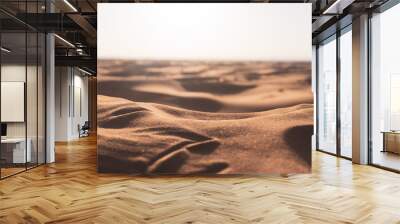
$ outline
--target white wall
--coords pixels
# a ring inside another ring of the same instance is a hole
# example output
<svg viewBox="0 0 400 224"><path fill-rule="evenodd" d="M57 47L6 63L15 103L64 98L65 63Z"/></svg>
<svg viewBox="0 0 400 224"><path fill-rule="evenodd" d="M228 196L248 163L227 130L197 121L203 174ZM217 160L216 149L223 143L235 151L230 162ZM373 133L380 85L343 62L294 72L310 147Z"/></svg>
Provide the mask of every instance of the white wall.
<svg viewBox="0 0 400 224"><path fill-rule="evenodd" d="M55 141L67 141L69 138L69 122L68 124L69 116L69 98L68 91L69 93L70 75L70 71L68 67L56 67L55 70Z"/></svg>
<svg viewBox="0 0 400 224"><path fill-rule="evenodd" d="M68 67L56 67L56 80L55 87L56 85L55 98L55 122L56 124L55 141L67 141L79 138L78 125L83 125L88 119L88 78L76 68ZM81 104L81 113L79 107Z"/></svg>
<svg viewBox="0 0 400 224"><path fill-rule="evenodd" d="M36 72L36 67L31 66L25 67L25 63L24 65L11 64L1 65L1 81L5 82L10 81L26 82L25 78L26 74L26 68L28 73L29 75L33 72L37 73ZM10 137L25 137L25 122L7 122L7 136ZM35 88L35 92L29 93L28 91L27 96L30 97L36 97L36 90ZM35 120L29 116L32 114L28 114L28 121L30 121ZM6 110L8 108L1 108L2 110ZM33 100L28 100L29 103ZM28 125L29 128L33 125Z"/></svg>
<svg viewBox="0 0 400 224"><path fill-rule="evenodd" d="M82 115L77 117L79 118L81 123L82 123L88 120L88 80L87 76L75 75L75 86L80 88L81 89L82 99L81 97L82 109Z"/></svg>
<svg viewBox="0 0 400 224"><path fill-rule="evenodd" d="M75 70L74 78L73 83L74 88L71 89L75 90L73 92L74 95L70 97L72 98L74 102L71 101L71 107L73 104L73 108L71 108L72 113L71 120L71 134L72 138L79 138L78 125L82 126L85 122L86 121L88 121L88 79L86 76L82 76L81 73L76 73L77 70Z"/></svg>

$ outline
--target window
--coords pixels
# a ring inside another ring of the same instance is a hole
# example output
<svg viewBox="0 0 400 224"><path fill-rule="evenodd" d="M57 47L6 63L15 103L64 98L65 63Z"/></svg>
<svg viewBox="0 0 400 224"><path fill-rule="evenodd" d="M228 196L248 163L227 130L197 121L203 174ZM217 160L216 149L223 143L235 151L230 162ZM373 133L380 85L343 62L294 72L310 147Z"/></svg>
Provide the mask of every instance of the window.
<svg viewBox="0 0 400 224"><path fill-rule="evenodd" d="M317 122L318 128L318 149L322 151L334 154L350 159L352 156L352 26L348 25L337 33L341 36L334 35L324 41L319 45L317 54L318 80L317 108L318 116Z"/></svg>
<svg viewBox="0 0 400 224"><path fill-rule="evenodd" d="M340 94L339 92L340 100L340 154L345 157L352 158L352 37L351 26L350 26L343 31L340 37Z"/></svg>
<svg viewBox="0 0 400 224"><path fill-rule="evenodd" d="M324 151L332 153L336 153L336 83L336 40L334 36L330 41L319 45L318 52L318 104L318 149Z"/></svg>
<svg viewBox="0 0 400 224"><path fill-rule="evenodd" d="M372 144L370 156L370 159L373 164L397 170L400 170L400 82L400 65L399 61L400 43L400 33L397 26L400 22L400 5L397 5L379 14L375 14L371 19L371 54L371 64L372 68L371 75L370 121L371 119L370 131Z"/></svg>

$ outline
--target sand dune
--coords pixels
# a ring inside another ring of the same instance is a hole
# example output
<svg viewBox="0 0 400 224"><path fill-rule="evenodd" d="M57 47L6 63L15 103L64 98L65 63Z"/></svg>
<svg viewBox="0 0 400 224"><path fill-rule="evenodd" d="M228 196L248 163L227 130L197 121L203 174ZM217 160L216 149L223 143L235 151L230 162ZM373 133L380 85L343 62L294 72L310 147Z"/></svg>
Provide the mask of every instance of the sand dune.
<svg viewBox="0 0 400 224"><path fill-rule="evenodd" d="M104 171L113 172L146 173L183 173L187 174L204 173L279 173L308 172L311 164L306 160L310 155L310 147L309 141L304 139L310 136L312 132L312 105L300 105L288 108L255 113L247 113L239 114L231 113L219 114L179 110L166 106L147 103L135 103L119 98L99 96L100 107L107 108L99 113L99 144L101 148L99 156L100 167L107 167Z"/></svg>
<svg viewBox="0 0 400 224"><path fill-rule="evenodd" d="M313 116L312 96L310 90L309 63L221 62L127 61L104 61L100 63L98 110L98 162L99 170L103 172L185 174L222 173L226 174L245 173L301 173L310 171L311 155L311 140Z"/></svg>

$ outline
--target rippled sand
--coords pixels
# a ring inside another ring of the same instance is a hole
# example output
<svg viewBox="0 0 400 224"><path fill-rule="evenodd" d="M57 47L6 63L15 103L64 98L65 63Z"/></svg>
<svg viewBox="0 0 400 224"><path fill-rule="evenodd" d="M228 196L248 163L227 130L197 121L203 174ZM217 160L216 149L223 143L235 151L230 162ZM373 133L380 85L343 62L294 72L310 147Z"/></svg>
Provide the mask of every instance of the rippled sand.
<svg viewBox="0 0 400 224"><path fill-rule="evenodd" d="M126 61L111 60L99 62L98 91L98 164L100 172L121 172L135 174L190 174L219 173L230 174L299 173L309 172L311 163L311 140L313 116L310 63L224 62L152 61Z"/></svg>

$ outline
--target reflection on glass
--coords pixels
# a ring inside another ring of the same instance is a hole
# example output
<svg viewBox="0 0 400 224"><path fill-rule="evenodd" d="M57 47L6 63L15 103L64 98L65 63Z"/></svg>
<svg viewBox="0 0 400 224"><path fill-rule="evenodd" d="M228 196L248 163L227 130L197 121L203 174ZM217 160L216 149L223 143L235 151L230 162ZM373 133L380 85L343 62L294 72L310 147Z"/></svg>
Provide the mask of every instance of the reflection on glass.
<svg viewBox="0 0 400 224"><path fill-rule="evenodd" d="M400 33L397 28L400 20L400 5L397 5L392 8L380 14L376 14L372 19L372 52L371 97L371 119L372 123L371 127L372 141L372 163L393 169L400 170L400 100L400 65L398 55L400 51Z"/></svg>
<svg viewBox="0 0 400 224"><path fill-rule="evenodd" d="M318 107L319 113L318 124L319 128L318 135L318 149L332 153L336 153L336 41L334 38L333 40L325 44L319 46L318 51L318 59L319 57L318 66L318 87L320 91L318 93Z"/></svg>
<svg viewBox="0 0 400 224"><path fill-rule="evenodd" d="M341 139L341 148L341 155L347 157L352 158L352 34L351 30L341 35L340 40L340 103Z"/></svg>

